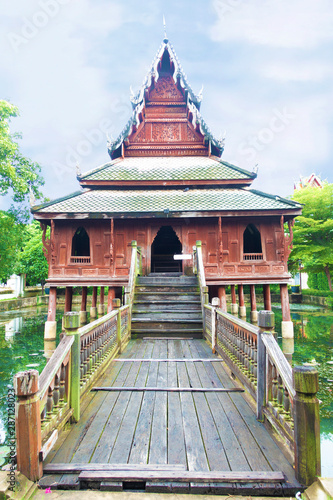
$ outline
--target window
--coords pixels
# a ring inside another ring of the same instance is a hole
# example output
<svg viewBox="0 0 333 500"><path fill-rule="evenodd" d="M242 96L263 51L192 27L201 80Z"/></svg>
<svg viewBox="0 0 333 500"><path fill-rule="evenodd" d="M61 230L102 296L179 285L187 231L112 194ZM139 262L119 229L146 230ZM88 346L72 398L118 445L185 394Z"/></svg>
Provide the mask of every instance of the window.
<svg viewBox="0 0 333 500"><path fill-rule="evenodd" d="M261 240L261 236L259 231L254 224L249 224L246 228L243 235L243 254L244 260L262 260L263 258Z"/></svg>
<svg viewBox="0 0 333 500"><path fill-rule="evenodd" d="M72 242L71 263L83 263L90 264L90 240L88 235L86 231L83 227L79 227L76 231L73 237Z"/></svg>

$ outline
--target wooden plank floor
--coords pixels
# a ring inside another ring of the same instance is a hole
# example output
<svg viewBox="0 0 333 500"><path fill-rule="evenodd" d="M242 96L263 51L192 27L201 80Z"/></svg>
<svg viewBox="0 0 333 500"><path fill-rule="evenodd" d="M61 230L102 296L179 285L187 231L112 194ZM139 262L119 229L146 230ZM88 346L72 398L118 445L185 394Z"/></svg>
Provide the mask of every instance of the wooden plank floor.
<svg viewBox="0 0 333 500"><path fill-rule="evenodd" d="M176 483L167 485L154 482L146 484L146 491L186 491L208 493L229 493L258 494L287 495L300 488L295 479L293 469L263 425L257 421L253 412L241 393L209 392L192 392L99 391L89 393L81 409L81 420L64 433L47 458L47 464L66 463L80 464L97 463L145 465L164 464L174 465L189 471L283 471L286 479L285 484L241 483L220 484L204 483ZM199 362L157 362L158 359L214 358L207 343L202 339L176 340L158 340L152 339L131 340L120 358L133 358L133 362L114 362L94 386L137 387L188 387L199 388L236 387L224 369L222 361L217 363ZM61 488L79 488L78 474L44 476L40 485Z"/></svg>

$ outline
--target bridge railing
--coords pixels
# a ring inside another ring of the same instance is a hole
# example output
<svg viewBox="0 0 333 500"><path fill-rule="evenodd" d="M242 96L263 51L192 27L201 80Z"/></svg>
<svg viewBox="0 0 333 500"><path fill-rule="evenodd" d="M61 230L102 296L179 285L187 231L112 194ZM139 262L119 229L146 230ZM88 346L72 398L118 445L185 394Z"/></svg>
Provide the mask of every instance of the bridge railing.
<svg viewBox="0 0 333 500"><path fill-rule="evenodd" d="M130 318L136 277L141 271L141 253L137 246L136 242L132 242L132 256L126 305L120 307L115 300L116 305L113 311L80 328L79 312L69 312L64 315L65 334L39 377L38 370L30 370L15 374L14 385L17 398L16 411L17 469L34 482L42 476L42 462L55 443L61 430L70 419L77 422L80 418L80 406L82 398L109 364L123 349L130 338Z"/></svg>
<svg viewBox="0 0 333 500"><path fill-rule="evenodd" d="M296 479L302 484L310 485L320 473L320 443L319 420L319 404L316 394L318 390L318 371L314 368L301 366L291 367L271 332L267 332L217 308L210 304L204 304L204 337L212 346L212 350L220 355L226 363L232 377L238 379L252 397L257 410L257 416L258 420L268 423L273 430L278 433L289 449L294 458Z"/></svg>
<svg viewBox="0 0 333 500"><path fill-rule="evenodd" d="M195 247L193 247L193 266L194 274L197 274L199 283L201 300L202 312L203 313L203 309L205 304L207 304L209 299L208 294L208 288L206 285L205 275L202 254L202 246L201 241L197 241Z"/></svg>
<svg viewBox="0 0 333 500"><path fill-rule="evenodd" d="M198 275L203 313L203 335L212 346L212 350L222 357L231 373L232 378L237 378L251 396L257 411L257 419L267 424L272 431L278 433L293 455L296 479L303 485L310 485L320 473L320 442L319 419L319 404L316 394L318 390L318 371L312 367L291 367L280 348L272 332L266 331L260 325L266 325L267 317L271 312L259 311L259 328L217 308L215 298L209 305L201 248L201 242L197 242L194 252L194 272Z"/></svg>

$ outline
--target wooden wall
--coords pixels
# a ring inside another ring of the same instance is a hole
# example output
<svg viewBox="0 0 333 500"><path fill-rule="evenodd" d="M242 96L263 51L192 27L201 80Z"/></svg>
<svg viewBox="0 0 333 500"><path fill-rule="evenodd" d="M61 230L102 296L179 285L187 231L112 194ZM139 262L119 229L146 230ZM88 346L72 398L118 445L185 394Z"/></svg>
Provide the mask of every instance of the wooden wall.
<svg viewBox="0 0 333 500"><path fill-rule="evenodd" d="M128 275L131 255L131 241L136 240L142 249L143 255L143 266L146 273L150 271L151 251L151 245L158 231L162 225L172 226L182 244L182 253L192 253L192 249L197 240L201 240L205 267L207 277L216 276L278 275L285 274L287 269L284 259L284 235L281 230L279 217L263 217L254 219L230 218L204 218L198 219L188 218L114 220L114 224L109 220L55 221L54 240L54 248L50 270L50 277L70 276L75 277L124 277ZM255 224L261 235L263 259L259 261L245 261L243 255L243 233L249 223ZM82 264L71 261L72 238L79 227L85 227L90 239L90 262Z"/></svg>

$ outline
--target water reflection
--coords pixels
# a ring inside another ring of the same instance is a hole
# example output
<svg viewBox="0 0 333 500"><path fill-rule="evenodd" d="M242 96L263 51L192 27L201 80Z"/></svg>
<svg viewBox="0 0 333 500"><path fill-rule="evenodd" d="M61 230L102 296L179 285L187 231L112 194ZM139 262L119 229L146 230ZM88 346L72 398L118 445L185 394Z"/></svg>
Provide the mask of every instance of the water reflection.
<svg viewBox="0 0 333 500"><path fill-rule="evenodd" d="M23 323L23 317L21 316L13 319L5 323L5 339L7 340L11 340L14 335L21 332Z"/></svg>

